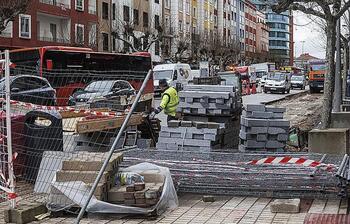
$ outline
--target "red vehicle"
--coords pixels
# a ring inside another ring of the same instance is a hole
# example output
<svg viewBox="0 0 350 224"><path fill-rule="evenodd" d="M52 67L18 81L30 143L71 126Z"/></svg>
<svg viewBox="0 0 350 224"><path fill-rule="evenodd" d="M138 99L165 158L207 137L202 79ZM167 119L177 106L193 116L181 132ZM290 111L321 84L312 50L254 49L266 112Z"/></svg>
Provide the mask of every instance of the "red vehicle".
<svg viewBox="0 0 350 224"><path fill-rule="evenodd" d="M26 73L26 74L39 75L47 79L56 90L57 102L58 105L67 105L69 97L76 91L84 88L89 82L98 80L121 79L127 80L137 90L141 87L143 80L146 76L148 71L153 68L150 54L146 52L135 53L130 55L122 54L96 52L88 48L84 48L57 46L46 46L48 47L31 48L12 50L10 53L10 60L16 67L11 71L15 74ZM154 89L153 84L153 80L149 80L144 93L153 93Z"/></svg>

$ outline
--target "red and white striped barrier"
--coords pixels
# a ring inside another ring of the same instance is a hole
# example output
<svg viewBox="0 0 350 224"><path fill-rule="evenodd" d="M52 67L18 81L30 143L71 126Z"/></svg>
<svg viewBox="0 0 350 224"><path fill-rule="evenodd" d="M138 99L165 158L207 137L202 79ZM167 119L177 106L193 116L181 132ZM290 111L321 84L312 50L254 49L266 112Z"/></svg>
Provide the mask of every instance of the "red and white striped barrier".
<svg viewBox="0 0 350 224"><path fill-rule="evenodd" d="M301 165L307 167L311 167L329 171L337 170L337 167L333 164L327 164L319 162L314 160L303 158L295 158L288 156L284 156L286 157L269 157L258 160L253 160L247 163L249 165L281 165L285 164L296 165Z"/></svg>
<svg viewBox="0 0 350 224"><path fill-rule="evenodd" d="M60 112L66 112L83 113L87 115L102 116L121 116L128 112L128 110L125 111L125 113L119 112L104 112L91 110L82 108L78 108L67 106L46 106L23 102L20 101L10 100L10 104L13 105L29 109L44 110L52 111L53 110ZM5 98L0 98L0 102L5 102Z"/></svg>

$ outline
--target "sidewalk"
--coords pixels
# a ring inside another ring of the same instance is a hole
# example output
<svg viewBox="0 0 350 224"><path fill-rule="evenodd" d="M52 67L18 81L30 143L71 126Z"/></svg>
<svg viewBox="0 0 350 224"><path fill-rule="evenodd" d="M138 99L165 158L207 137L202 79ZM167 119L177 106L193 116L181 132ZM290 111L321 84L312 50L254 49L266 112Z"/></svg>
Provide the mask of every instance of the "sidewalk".
<svg viewBox="0 0 350 224"><path fill-rule="evenodd" d="M235 223L239 224L256 223L262 224L269 223L285 223L302 224L312 213L315 218L316 214L346 214L348 205L347 200L333 199L335 200L302 200L300 213L295 214L275 213L270 213L269 203L273 200L269 198L235 197L224 196L216 197L216 201L211 203L206 203L202 201L200 195L187 194L179 196L179 207L173 211L169 211L159 217L155 220L149 220L142 218L122 216L99 216L93 215L80 221L83 224L89 223L94 224L136 224L140 223L147 224L159 223L166 224L170 223L183 224L192 223L196 224L209 223L220 223L231 224ZM60 223L73 223L76 217L75 215L70 217L48 218L33 223L45 223L49 224ZM1 219L3 222L3 213L1 213Z"/></svg>

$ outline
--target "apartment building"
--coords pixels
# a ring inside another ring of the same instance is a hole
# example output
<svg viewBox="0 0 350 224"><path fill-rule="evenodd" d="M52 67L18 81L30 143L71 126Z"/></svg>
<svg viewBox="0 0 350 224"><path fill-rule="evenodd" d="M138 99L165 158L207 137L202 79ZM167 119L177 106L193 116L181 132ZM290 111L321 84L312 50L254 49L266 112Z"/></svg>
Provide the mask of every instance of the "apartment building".
<svg viewBox="0 0 350 224"><path fill-rule="evenodd" d="M161 26L162 16L162 9L163 1L161 0L112 0L113 9L112 9L114 17L111 20L112 25L112 29L111 33L116 32L120 32L121 29L125 29L125 25L129 25L133 30L136 38L129 36L124 36L123 39L131 42L134 46L141 44L147 47L151 40L148 40L141 38L144 34L148 32L155 33L158 27ZM121 52L128 53L132 51L129 45L124 41L120 38L116 38L112 34L112 51L117 52ZM162 60L161 55L161 45L160 41L156 41L151 44L149 50L148 50L151 54L154 62L159 62ZM140 39L143 43L137 43ZM118 34L122 36L122 33Z"/></svg>
<svg viewBox="0 0 350 224"><path fill-rule="evenodd" d="M245 0L244 5L245 3L245 50L246 62L248 59L251 63L252 62L256 56L256 29L257 13L256 6L249 1L250 0Z"/></svg>
<svg viewBox="0 0 350 224"><path fill-rule="evenodd" d="M293 19L291 11L286 11L279 14L274 13L269 7L269 5L265 1L255 0L251 1L256 5L258 9L264 12L267 17L267 23L269 27L269 48L270 60L276 62L279 66L288 65L293 65L293 57L294 53L293 48Z"/></svg>
<svg viewBox="0 0 350 224"><path fill-rule="evenodd" d="M27 12L16 17L14 21L9 23L5 31L3 31L0 37L0 49L9 49L29 47L35 47L51 45L65 45L76 46L91 47L97 50L96 41L97 37L92 35L94 24L98 24L97 9L97 4L96 0L32 0L27 10Z"/></svg>
<svg viewBox="0 0 350 224"><path fill-rule="evenodd" d="M257 11L256 34L256 48L257 58L259 62L265 62L269 60L268 55L269 57L269 28L266 21L266 16L263 12L259 11Z"/></svg>

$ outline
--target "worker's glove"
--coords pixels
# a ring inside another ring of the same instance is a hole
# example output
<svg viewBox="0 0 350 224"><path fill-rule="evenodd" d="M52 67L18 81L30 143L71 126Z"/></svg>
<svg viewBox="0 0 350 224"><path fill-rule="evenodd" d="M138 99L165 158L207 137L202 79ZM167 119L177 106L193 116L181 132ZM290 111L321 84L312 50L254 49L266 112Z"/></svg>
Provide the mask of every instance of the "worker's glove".
<svg viewBox="0 0 350 224"><path fill-rule="evenodd" d="M150 119L154 119L156 114L154 110L152 113L151 111L151 114L149 116Z"/></svg>

